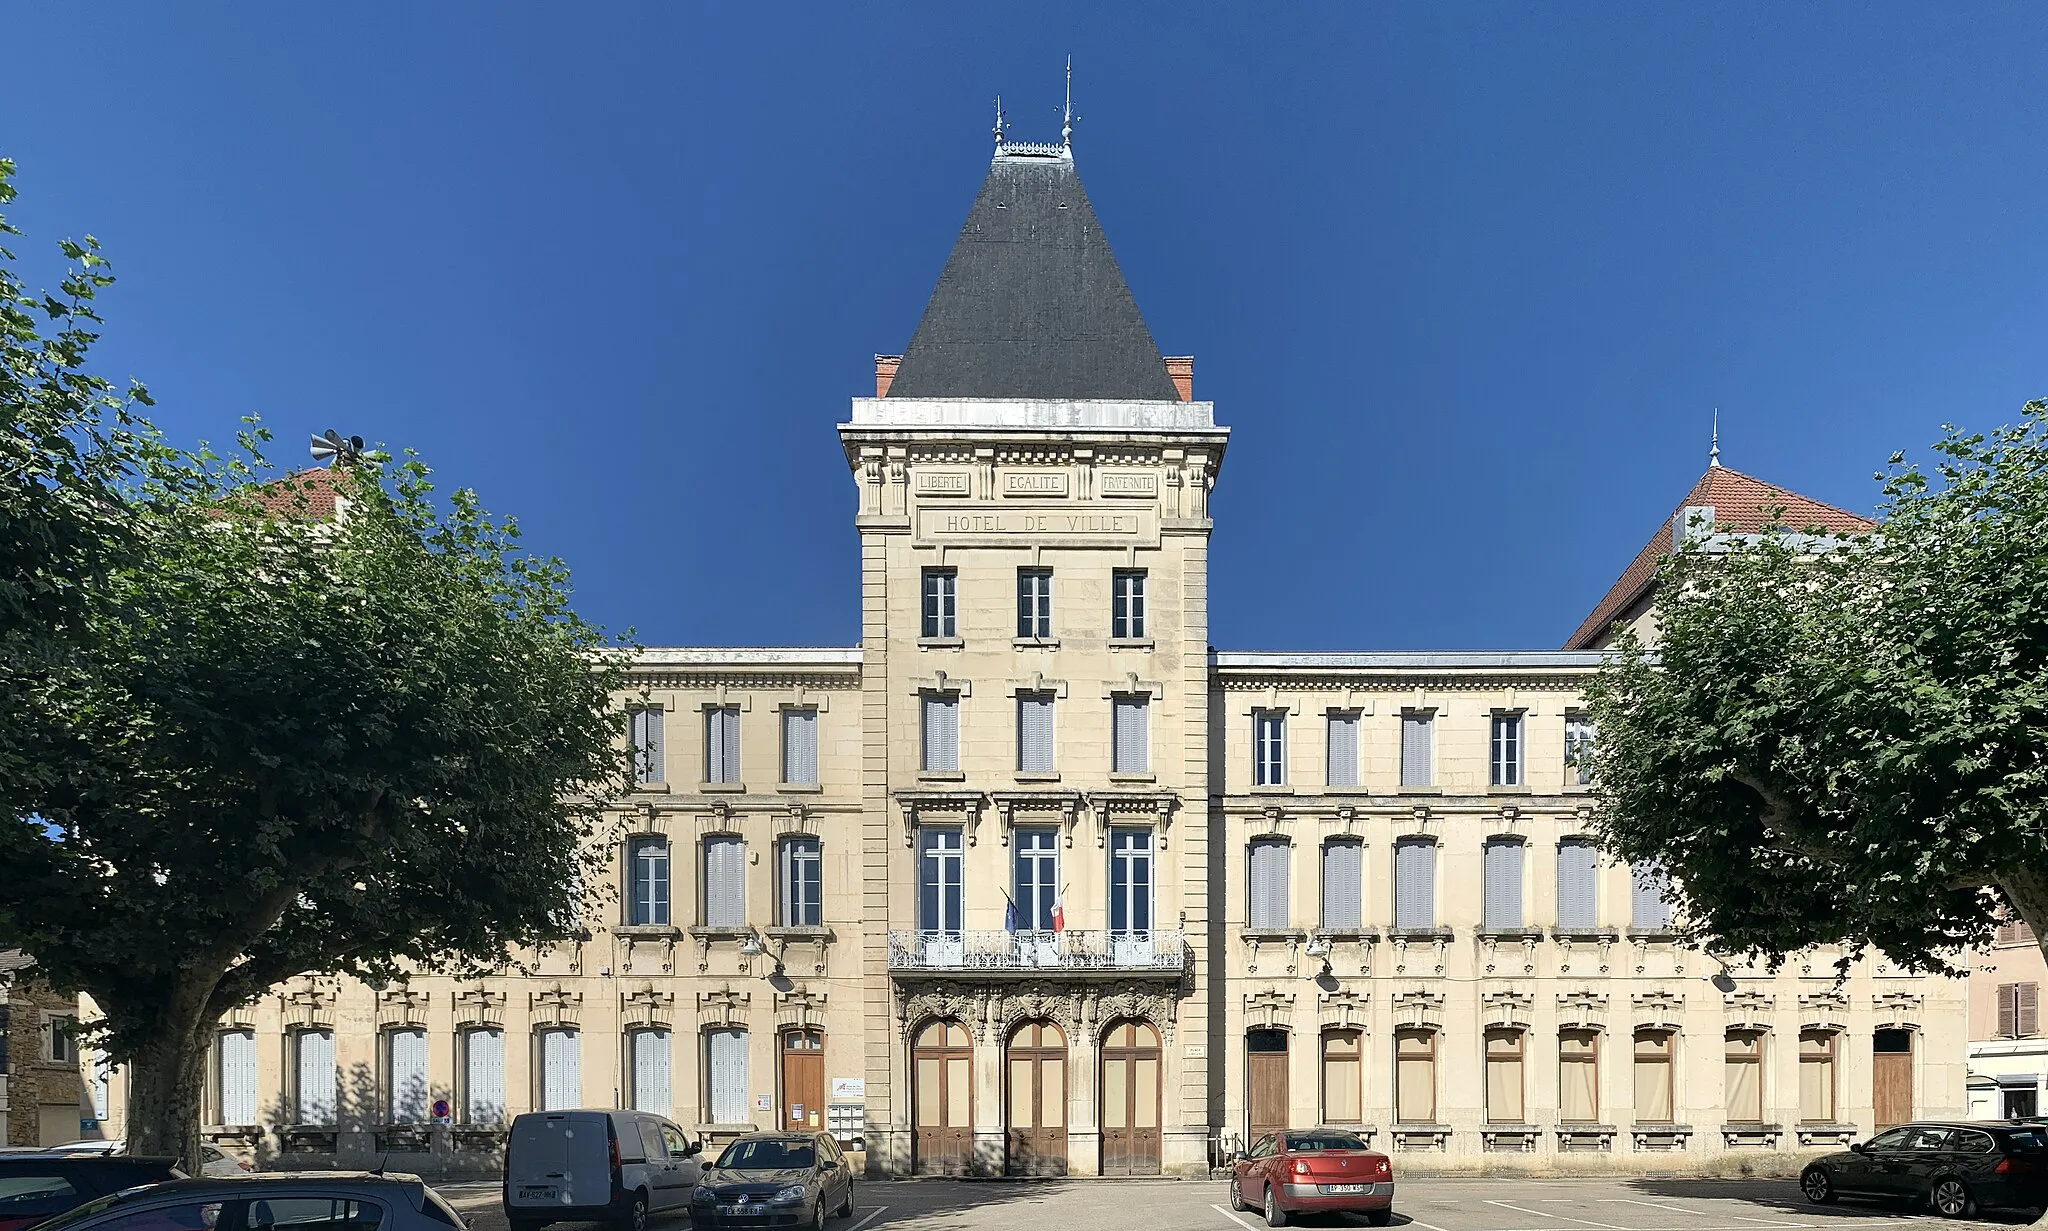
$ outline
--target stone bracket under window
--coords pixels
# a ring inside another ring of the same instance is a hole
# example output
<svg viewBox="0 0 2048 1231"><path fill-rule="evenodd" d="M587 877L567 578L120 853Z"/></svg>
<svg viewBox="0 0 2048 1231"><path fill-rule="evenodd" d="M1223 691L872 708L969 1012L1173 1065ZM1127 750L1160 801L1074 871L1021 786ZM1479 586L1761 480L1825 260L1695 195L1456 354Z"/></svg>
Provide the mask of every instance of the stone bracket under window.
<svg viewBox="0 0 2048 1231"><path fill-rule="evenodd" d="M1610 952L1619 937L1613 929L1594 929L1582 931L1553 931L1552 936L1558 947L1558 973L1584 975L1587 964L1596 965L1599 974L1609 973L1611 963ZM1580 968L1574 971L1575 961Z"/></svg>
<svg viewBox="0 0 2048 1231"><path fill-rule="evenodd" d="M1831 1123L1804 1123L1796 1126L1797 1142L1802 1147L1829 1145L1845 1146L1860 1134L1860 1129L1855 1124Z"/></svg>
<svg viewBox="0 0 2048 1231"><path fill-rule="evenodd" d="M1018 815L1023 813L1027 817L1045 816L1059 825L1063 836L1063 846L1071 848L1073 844L1073 832L1086 801L1081 792L1069 790L1049 790L1045 791L994 792L990 796L998 815L1001 845L1009 846L1013 830L1019 824Z"/></svg>
<svg viewBox="0 0 2048 1231"><path fill-rule="evenodd" d="M1611 1152L1613 1139L1617 1134L1616 1126L1604 1124L1570 1124L1561 1125L1554 1129L1559 1153L1578 1153Z"/></svg>
<svg viewBox="0 0 2048 1231"><path fill-rule="evenodd" d="M1247 947L1246 974L1258 974L1261 950L1285 950L1285 974L1292 975L1298 973L1299 959L1309 933L1299 929L1255 929L1247 927L1240 934Z"/></svg>
<svg viewBox="0 0 2048 1231"><path fill-rule="evenodd" d="M821 976L826 973L828 946L836 940L836 935L829 926L781 926L763 929L764 934L774 947L775 966L780 970L787 966L791 946L808 947L812 950L812 973Z"/></svg>
<svg viewBox="0 0 2048 1231"><path fill-rule="evenodd" d="M1172 792L1144 791L1106 791L1089 793L1085 798L1097 821L1096 831L1098 848L1105 848L1108 830L1117 824L1150 820L1156 822L1158 848L1163 851L1168 848L1168 837L1174 814L1180 805L1180 797Z"/></svg>
<svg viewBox="0 0 2048 1231"><path fill-rule="evenodd" d="M1535 952L1542 932L1535 929L1485 929L1479 935L1480 954L1485 974L1494 976L1515 974L1535 975Z"/></svg>
<svg viewBox="0 0 2048 1231"><path fill-rule="evenodd" d="M1401 1152L1444 1152L1447 1148L1453 1130L1450 1126L1438 1123L1395 1123L1390 1132L1394 1150Z"/></svg>
<svg viewBox="0 0 2048 1231"><path fill-rule="evenodd" d="M1508 1124L1491 1123L1481 1126L1482 1149L1487 1152L1516 1153L1534 1153L1543 1131L1536 1126L1523 1123Z"/></svg>
<svg viewBox="0 0 2048 1231"><path fill-rule="evenodd" d="M1630 1127L1631 1146L1637 1151L1658 1151L1671 1152L1684 1151L1694 1129L1688 1125L1664 1123L1637 1123Z"/></svg>
<svg viewBox="0 0 2048 1231"><path fill-rule="evenodd" d="M943 823L960 825L963 829L967 846L976 845L976 834L986 799L982 792L973 790L919 790L895 792L895 797L903 817L905 846L915 846L917 828L922 824Z"/></svg>
<svg viewBox="0 0 2048 1231"><path fill-rule="evenodd" d="M1724 1145L1729 1149L1746 1148L1776 1150L1783 1131L1779 1124L1753 1123L1732 1123L1724 1126L1722 1130Z"/></svg>
<svg viewBox="0 0 2048 1231"><path fill-rule="evenodd" d="M1390 932L1393 967L1392 973L1398 976L1442 976L1445 972L1445 953L1452 936L1450 927L1424 929L1403 929Z"/></svg>

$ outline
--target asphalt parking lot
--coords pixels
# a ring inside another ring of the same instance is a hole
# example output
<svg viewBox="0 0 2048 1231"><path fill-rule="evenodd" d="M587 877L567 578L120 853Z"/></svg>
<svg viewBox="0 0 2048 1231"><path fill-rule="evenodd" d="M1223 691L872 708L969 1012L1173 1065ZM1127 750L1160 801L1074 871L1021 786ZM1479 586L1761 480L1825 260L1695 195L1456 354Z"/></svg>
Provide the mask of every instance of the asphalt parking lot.
<svg viewBox="0 0 2048 1231"><path fill-rule="evenodd" d="M1420 1231L1853 1231L1893 1231L1892 1224L1914 1223L2010 1230L2030 1221L2020 1213L1953 1222L1920 1212L1848 1200L1829 1207L1806 1203L1791 1180L1565 1179L1489 1178L1419 1178L1397 1184L1394 1224ZM861 1183L854 1218L829 1223L833 1231L1124 1231L1138 1227L1166 1231L1265 1231L1259 1214L1229 1211L1225 1181L1096 1180L1090 1181L973 1182L927 1180ZM495 1184L439 1186L477 1231L506 1231ZM1309 1227L1363 1227L1363 1218L1340 1216L1291 1217L1288 1224ZM653 1220L652 1231L688 1231L688 1217ZM596 1224L559 1224L560 1231L601 1231Z"/></svg>

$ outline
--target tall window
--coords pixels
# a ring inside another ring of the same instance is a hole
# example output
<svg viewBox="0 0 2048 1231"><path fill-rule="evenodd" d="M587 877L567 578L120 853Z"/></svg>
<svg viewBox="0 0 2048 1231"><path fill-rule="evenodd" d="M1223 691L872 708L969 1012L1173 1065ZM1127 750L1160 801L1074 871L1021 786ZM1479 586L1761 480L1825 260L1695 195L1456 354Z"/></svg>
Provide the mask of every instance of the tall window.
<svg viewBox="0 0 2048 1231"><path fill-rule="evenodd" d="M666 839L657 835L640 835L629 839L627 846L628 881L628 923L635 925L667 925L670 921L670 878L669 847Z"/></svg>
<svg viewBox="0 0 2048 1231"><path fill-rule="evenodd" d="M1253 713L1254 741L1254 784L1261 786L1283 785L1286 781L1285 764L1285 710L1258 710Z"/></svg>
<svg viewBox="0 0 2048 1231"><path fill-rule="evenodd" d="M1562 930L1589 930L1597 926L1597 850L1589 840L1569 839L1559 843L1557 850L1557 875L1556 926Z"/></svg>
<svg viewBox="0 0 2048 1231"><path fill-rule="evenodd" d="M466 1031L462 1037L464 1045L465 1095L463 1105L464 1123L479 1126L502 1125L506 1117L505 1059L504 1034L498 1028L479 1028Z"/></svg>
<svg viewBox="0 0 2048 1231"><path fill-rule="evenodd" d="M781 711L782 739L782 782L791 785L816 785L818 780L817 735L817 710L813 708L789 708Z"/></svg>
<svg viewBox="0 0 2048 1231"><path fill-rule="evenodd" d="M962 831L956 828L920 826L918 831L920 866L919 929L928 934L958 935L962 930L963 898L963 864Z"/></svg>
<svg viewBox="0 0 2048 1231"><path fill-rule="evenodd" d="M1355 712L1332 712L1327 715L1326 766L1326 785L1333 787L1354 787L1360 785L1359 768L1359 745L1360 715Z"/></svg>
<svg viewBox="0 0 2048 1231"><path fill-rule="evenodd" d="M725 784L740 782L740 712L737 706L719 706L706 708L706 729L705 750L706 782Z"/></svg>
<svg viewBox="0 0 2048 1231"><path fill-rule="evenodd" d="M427 1041L424 1029L406 1028L387 1031L385 1037L387 1088L387 1122L394 1125L425 1123L429 1117L427 1093Z"/></svg>
<svg viewBox="0 0 2048 1231"><path fill-rule="evenodd" d="M248 1030L229 1030L218 1035L216 1055L219 1111L222 1124L230 1126L249 1126L257 1123L257 1063L255 1034Z"/></svg>
<svg viewBox="0 0 2048 1231"><path fill-rule="evenodd" d="M714 1124L731 1125L747 1124L750 1120L747 1033L744 1029L709 1029L705 1033L706 1063L706 1102L709 1120Z"/></svg>
<svg viewBox="0 0 2048 1231"><path fill-rule="evenodd" d="M1671 924L1671 913L1667 895L1668 879L1662 870L1651 864L1637 864L1632 867L1631 926L1640 930L1659 932L1668 931Z"/></svg>
<svg viewBox="0 0 2048 1231"><path fill-rule="evenodd" d="M1590 785L1592 781L1592 759L1596 730L1594 722L1583 714L1566 714L1564 751L1567 781L1582 785Z"/></svg>
<svg viewBox="0 0 2048 1231"><path fill-rule="evenodd" d="M1509 1027L1486 1030L1484 1037L1484 1055L1487 1120L1492 1123L1520 1124L1524 1122L1524 1032Z"/></svg>
<svg viewBox="0 0 2048 1231"><path fill-rule="evenodd" d="M1021 638L1042 639L1051 637L1051 597L1052 573L1050 569L1034 568L1019 568L1017 575L1018 624L1017 636Z"/></svg>
<svg viewBox="0 0 2048 1231"><path fill-rule="evenodd" d="M1396 928L1404 930L1421 930L1435 927L1434 894L1434 875L1436 844L1429 839L1405 839L1395 844L1395 872L1394 899Z"/></svg>
<svg viewBox="0 0 2048 1231"><path fill-rule="evenodd" d="M1149 773L1149 734L1148 730L1149 698L1146 694L1119 694L1112 698L1113 718L1112 771L1119 773Z"/></svg>
<svg viewBox="0 0 2048 1231"><path fill-rule="evenodd" d="M1637 1123L1673 1123L1673 1053L1675 1032L1651 1029L1635 1031L1633 1061L1635 1102L1634 1117Z"/></svg>
<svg viewBox="0 0 2048 1231"><path fill-rule="evenodd" d="M926 638L952 638L957 636L956 588L957 578L954 570L929 568L922 572L922 608L921 635Z"/></svg>
<svg viewBox="0 0 2048 1231"><path fill-rule="evenodd" d="M1333 1124L1362 1123L1362 1033L1357 1030L1326 1030L1322 1036L1322 1078L1323 1122Z"/></svg>
<svg viewBox="0 0 2048 1231"><path fill-rule="evenodd" d="M1802 1123L1836 1123L1836 1051L1838 1035L1832 1031L1806 1030L1799 1035L1799 1116Z"/></svg>
<svg viewBox="0 0 2048 1231"><path fill-rule="evenodd" d="M1333 839L1325 844L1322 851L1322 882L1321 925L1327 932L1357 932L1362 925L1362 842L1350 839Z"/></svg>
<svg viewBox="0 0 2048 1231"><path fill-rule="evenodd" d="M958 693L923 693L920 698L921 712L921 769L931 772L956 772L959 767Z"/></svg>
<svg viewBox="0 0 2048 1231"><path fill-rule="evenodd" d="M1113 933L1145 933L1151 931L1153 833L1150 829L1132 828L1113 828L1110 839L1110 928Z"/></svg>
<svg viewBox="0 0 2048 1231"><path fill-rule="evenodd" d="M1519 713L1495 713L1491 719L1490 760L1490 784L1494 786L1518 786L1523 784L1522 757L1523 716Z"/></svg>
<svg viewBox="0 0 2048 1231"><path fill-rule="evenodd" d="M1048 693L1020 693L1017 697L1018 726L1017 767L1018 773L1054 773L1054 714L1055 694Z"/></svg>
<svg viewBox="0 0 2048 1231"><path fill-rule="evenodd" d="M2038 984L2031 982L1998 985L1996 992L1998 1021L1997 1030L1999 1037L2014 1039L2032 1037L2038 1033Z"/></svg>
<svg viewBox="0 0 2048 1231"><path fill-rule="evenodd" d="M1496 838L1486 842L1483 848L1483 924L1489 930L1519 929L1524 926L1523 895L1523 868L1525 845L1520 839Z"/></svg>
<svg viewBox="0 0 2048 1231"><path fill-rule="evenodd" d="M1288 886L1288 860L1290 849L1285 839L1263 838L1252 841L1249 847L1249 926L1254 929L1276 930L1287 928L1289 919Z"/></svg>
<svg viewBox="0 0 2048 1231"><path fill-rule="evenodd" d="M1433 1031L1407 1028L1395 1031L1395 1120L1402 1123L1434 1123L1436 1112L1436 1036Z"/></svg>
<svg viewBox="0 0 2048 1231"><path fill-rule="evenodd" d="M563 1027L542 1030L538 1036L540 1056L539 1110L575 1109L581 1106L580 1059L580 1035L575 1029Z"/></svg>
<svg viewBox="0 0 2048 1231"><path fill-rule="evenodd" d="M630 710L630 732L634 758L636 782L645 783L657 783L665 781L665 761L663 733L663 710L657 707L643 707Z"/></svg>
<svg viewBox="0 0 2048 1231"><path fill-rule="evenodd" d="M1433 785L1433 712L1405 711L1401 718L1401 748L1400 785L1406 787L1424 787Z"/></svg>
<svg viewBox="0 0 2048 1231"><path fill-rule="evenodd" d="M332 1126L336 1123L338 1073L335 1061L334 1037L331 1030L309 1030L297 1031L292 1037L296 1053L296 1105L294 1109L294 1123L310 1126Z"/></svg>
<svg viewBox="0 0 2048 1231"><path fill-rule="evenodd" d="M669 1030L657 1028L631 1030L627 1036L631 1073L631 1108L668 1117L672 1114L672 1039Z"/></svg>
<svg viewBox="0 0 2048 1231"><path fill-rule="evenodd" d="M778 924L784 927L816 927L822 925L822 861L820 840L814 837L790 837L780 843L778 855L778 881L779 889Z"/></svg>
<svg viewBox="0 0 2048 1231"><path fill-rule="evenodd" d="M715 835L705 839L703 846L703 908L705 925L712 927L741 927L745 925L745 851L742 839L733 835Z"/></svg>
<svg viewBox="0 0 2048 1231"><path fill-rule="evenodd" d="M1144 570L1115 570L1112 580L1112 638L1129 640L1146 638L1146 574Z"/></svg>
<svg viewBox="0 0 2048 1231"><path fill-rule="evenodd" d="M1054 930L1054 911L1058 901L1058 830L1051 828L1019 828L1014 835L1015 856L1013 897L1018 913L1018 925L1021 930L1043 932Z"/></svg>
<svg viewBox="0 0 2048 1231"><path fill-rule="evenodd" d="M44 1060L61 1064L75 1064L77 1060L76 1038L74 1033L75 1019L69 1015L51 1014L45 1016L41 1030L41 1053Z"/></svg>
<svg viewBox="0 0 2048 1231"><path fill-rule="evenodd" d="M1763 1118L1762 1081L1763 1032L1751 1030L1734 1030L1727 1032L1725 1040L1725 1090L1727 1118L1732 1123L1760 1123Z"/></svg>
<svg viewBox="0 0 2048 1231"><path fill-rule="evenodd" d="M1598 1032L1587 1029L1566 1029L1559 1032L1559 1118L1562 1123L1590 1124L1599 1122Z"/></svg>

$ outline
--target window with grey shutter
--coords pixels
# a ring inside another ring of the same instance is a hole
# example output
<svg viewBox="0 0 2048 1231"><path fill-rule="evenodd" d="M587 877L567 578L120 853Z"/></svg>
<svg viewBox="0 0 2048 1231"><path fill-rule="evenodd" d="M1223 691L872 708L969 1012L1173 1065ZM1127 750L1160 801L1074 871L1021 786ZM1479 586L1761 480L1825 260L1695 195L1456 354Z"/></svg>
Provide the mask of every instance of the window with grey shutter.
<svg viewBox="0 0 2048 1231"><path fill-rule="evenodd" d="M1021 773L1054 773L1054 693L1020 693L1017 698L1018 708L1018 743L1017 770Z"/></svg>
<svg viewBox="0 0 2048 1231"><path fill-rule="evenodd" d="M922 770L936 772L955 772L959 769L958 746L958 693L926 693L921 695Z"/></svg>
<svg viewBox="0 0 2048 1231"><path fill-rule="evenodd" d="M632 1068L631 1104L634 1109L664 1116L672 1115L671 1066L672 1039L669 1031L658 1028L646 1028L628 1032L628 1039Z"/></svg>
<svg viewBox="0 0 2048 1231"><path fill-rule="evenodd" d="M1520 840L1495 839L1485 843L1483 858L1483 923L1488 930L1515 929L1523 928L1523 867L1524 845Z"/></svg>
<svg viewBox="0 0 2048 1231"><path fill-rule="evenodd" d="M1148 719L1149 698L1146 694L1113 696L1113 773L1149 773Z"/></svg>
<svg viewBox="0 0 2048 1231"><path fill-rule="evenodd" d="M472 1029L464 1035L466 1068L465 1123L473 1125L495 1125L503 1122L505 1115L505 1059L504 1036L499 1028Z"/></svg>
<svg viewBox="0 0 2048 1231"><path fill-rule="evenodd" d="M540 1110L558 1110L578 1108L582 1105L580 1075L580 1034L569 1027L542 1030L539 1035L541 1059Z"/></svg>
<svg viewBox="0 0 2048 1231"><path fill-rule="evenodd" d="M1490 761L1490 784L1494 786L1518 786L1523 784L1522 757L1523 716L1519 713L1495 713L1491 718Z"/></svg>
<svg viewBox="0 0 2048 1231"><path fill-rule="evenodd" d="M419 1124L428 1121L427 1084L427 1041L424 1029L402 1029L386 1032L386 1065L389 1124Z"/></svg>
<svg viewBox="0 0 2048 1231"><path fill-rule="evenodd" d="M663 745L663 709L656 707L642 707L630 710L631 740L634 756L636 781L643 783L659 783L665 781L665 755Z"/></svg>
<svg viewBox="0 0 2048 1231"><path fill-rule="evenodd" d="M1430 840L1412 839L1398 842L1395 847L1395 925L1401 930L1420 930L1434 928L1436 920L1434 906L1434 871L1436 844Z"/></svg>
<svg viewBox="0 0 2048 1231"><path fill-rule="evenodd" d="M706 783L737 783L741 781L739 766L739 709L731 705L706 708Z"/></svg>
<svg viewBox="0 0 2048 1231"><path fill-rule="evenodd" d="M1356 713L1330 712L1327 717L1326 784L1333 787L1352 787L1360 785L1359 772L1359 740L1360 716Z"/></svg>
<svg viewBox="0 0 2048 1231"><path fill-rule="evenodd" d="M219 1107L222 1123L231 1127L257 1124L257 1056L255 1035L251 1030L222 1032L218 1037L218 1055Z"/></svg>
<svg viewBox="0 0 2048 1231"><path fill-rule="evenodd" d="M818 781L817 746L817 710L809 708L782 710L783 757L782 768L782 783L793 785L815 785Z"/></svg>
<svg viewBox="0 0 2048 1231"><path fill-rule="evenodd" d="M1288 864L1289 846L1283 839L1254 840L1249 846L1249 926L1254 929L1278 930L1288 927Z"/></svg>
<svg viewBox="0 0 2048 1231"><path fill-rule="evenodd" d="M1338 838L1325 844L1322 854L1322 928L1335 932L1356 932L1362 925L1362 842Z"/></svg>
<svg viewBox="0 0 2048 1231"><path fill-rule="evenodd" d="M1567 840L1557 846L1557 927L1562 930L1590 930L1597 926L1597 854L1595 846L1589 841Z"/></svg>
<svg viewBox="0 0 2048 1231"><path fill-rule="evenodd" d="M738 836L722 835L706 838L704 844L704 924L713 927L742 927L745 923L744 877L745 873L744 843Z"/></svg>
<svg viewBox="0 0 2048 1231"><path fill-rule="evenodd" d="M302 1030L294 1036L297 1048L297 1123L312 1126L328 1126L335 1123L338 1082L333 1033L328 1030Z"/></svg>
<svg viewBox="0 0 2048 1231"><path fill-rule="evenodd" d="M1433 712L1403 712L1401 722L1402 737L1400 779L1400 786L1428 786L1433 784Z"/></svg>
<svg viewBox="0 0 2048 1231"><path fill-rule="evenodd" d="M1667 898L1667 879L1661 870L1650 864L1637 864L1632 869L1631 924L1634 928L1649 931L1666 931L1670 928L1671 915Z"/></svg>
<svg viewBox="0 0 2048 1231"><path fill-rule="evenodd" d="M741 1125L750 1123L747 1034L744 1029L714 1029L706 1032L708 1113L713 1124Z"/></svg>
<svg viewBox="0 0 2048 1231"><path fill-rule="evenodd" d="M1254 729L1254 786L1285 785L1285 710L1256 710L1253 715Z"/></svg>

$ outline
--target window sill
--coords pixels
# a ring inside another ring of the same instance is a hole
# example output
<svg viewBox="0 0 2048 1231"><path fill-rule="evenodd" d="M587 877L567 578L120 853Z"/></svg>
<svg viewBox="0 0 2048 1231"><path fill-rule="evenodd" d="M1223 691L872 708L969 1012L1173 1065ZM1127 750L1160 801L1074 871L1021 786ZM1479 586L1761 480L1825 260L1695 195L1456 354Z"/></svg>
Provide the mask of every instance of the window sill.
<svg viewBox="0 0 2048 1231"><path fill-rule="evenodd" d="M700 794L743 794L747 790L744 782L699 782L697 789Z"/></svg>
<svg viewBox="0 0 2048 1231"><path fill-rule="evenodd" d="M777 785L776 790L780 793L822 793L822 785L818 783L796 783L782 782Z"/></svg>
<svg viewBox="0 0 2048 1231"><path fill-rule="evenodd" d="M1317 928L1313 937L1334 943L1376 943L1380 937L1378 929L1353 926L1337 928Z"/></svg>
<svg viewBox="0 0 2048 1231"><path fill-rule="evenodd" d="M1269 785L1255 785L1250 788L1251 795L1291 795L1295 793L1293 787L1287 784L1271 784Z"/></svg>
<svg viewBox="0 0 2048 1231"><path fill-rule="evenodd" d="M1249 941L1268 942L1303 941L1307 939L1306 930L1291 928L1259 928L1245 927L1239 932L1242 938Z"/></svg>
<svg viewBox="0 0 2048 1231"><path fill-rule="evenodd" d="M1433 785L1404 785L1397 786L1396 791L1397 795L1432 796L1440 796L1444 793L1441 787Z"/></svg>
<svg viewBox="0 0 2048 1231"><path fill-rule="evenodd" d="M1130 783L1145 783L1156 782L1157 778L1155 774L1150 772L1112 772L1109 776L1111 782Z"/></svg>
<svg viewBox="0 0 2048 1231"><path fill-rule="evenodd" d="M1486 789L1486 795L1530 795L1534 793L1532 787L1525 785L1489 785Z"/></svg>
<svg viewBox="0 0 2048 1231"><path fill-rule="evenodd" d="M1668 943L1677 941L1677 933L1670 927L1648 928L1629 927L1626 931L1628 939Z"/></svg>
<svg viewBox="0 0 2048 1231"><path fill-rule="evenodd" d="M917 641L918 647L923 650L938 649L959 649L964 647L964 638L957 637L920 637Z"/></svg>
<svg viewBox="0 0 2048 1231"><path fill-rule="evenodd" d="M635 782L631 788L633 793L652 794L669 794L669 785L664 781L662 782Z"/></svg>
<svg viewBox="0 0 2048 1231"><path fill-rule="evenodd" d="M1108 639L1107 645L1111 650L1124 649L1151 651L1155 647L1152 638L1112 638Z"/></svg>
<svg viewBox="0 0 2048 1231"><path fill-rule="evenodd" d="M1482 927L1475 933L1482 938L1513 940L1540 940L1543 935L1542 929L1521 927Z"/></svg>
<svg viewBox="0 0 2048 1231"><path fill-rule="evenodd" d="M1450 940L1453 936L1453 930L1448 926L1424 927L1423 928L1401 927L1390 928L1387 933L1389 940L1421 941Z"/></svg>
<svg viewBox="0 0 2048 1231"><path fill-rule="evenodd" d="M917 776L919 781L932 782L965 782L965 772L954 770L920 770Z"/></svg>
<svg viewBox="0 0 2048 1231"><path fill-rule="evenodd" d="M1026 772L1018 771L1013 776L1014 780L1021 783L1037 783L1056 782L1060 781L1060 774L1056 772Z"/></svg>
<svg viewBox="0 0 2048 1231"><path fill-rule="evenodd" d="M829 926L815 925L793 926L774 926L763 929L765 935L771 938L801 943L808 942L831 942L837 938Z"/></svg>
<svg viewBox="0 0 2048 1231"><path fill-rule="evenodd" d="M1363 796L1373 794L1371 788L1356 783L1352 784L1326 784L1324 794L1339 796Z"/></svg>
<svg viewBox="0 0 2048 1231"><path fill-rule="evenodd" d="M1553 940L1587 941L1614 940L1619 938L1621 930L1610 927L1556 927L1550 932Z"/></svg>
<svg viewBox="0 0 2048 1231"><path fill-rule="evenodd" d="M1060 640L1056 638L1017 637L1013 639L1013 647L1017 649L1035 649L1056 650L1060 648Z"/></svg>
<svg viewBox="0 0 2048 1231"><path fill-rule="evenodd" d="M749 925L699 925L688 928L688 934L691 938L702 941L741 940L752 934L753 930Z"/></svg>
<svg viewBox="0 0 2048 1231"><path fill-rule="evenodd" d="M684 934L684 928L669 924L618 924L611 929L615 936L633 939L680 939Z"/></svg>

